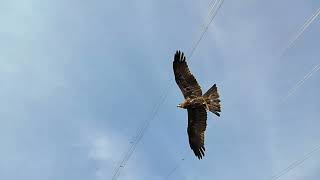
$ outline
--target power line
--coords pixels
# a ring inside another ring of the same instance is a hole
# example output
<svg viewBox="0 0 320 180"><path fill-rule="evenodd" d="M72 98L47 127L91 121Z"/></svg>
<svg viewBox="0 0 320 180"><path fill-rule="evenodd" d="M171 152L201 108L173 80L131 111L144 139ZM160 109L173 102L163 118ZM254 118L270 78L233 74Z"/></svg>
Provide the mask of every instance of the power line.
<svg viewBox="0 0 320 180"><path fill-rule="evenodd" d="M192 48L190 53L189 58L191 58L195 50L196 49L200 42L203 38L210 25L214 18L216 16L218 11L221 7L224 1L225 0L216 0L213 4L211 11L210 9L209 17L209 21L200 35L199 39L197 40Z"/></svg>
<svg viewBox="0 0 320 180"><path fill-rule="evenodd" d="M296 168L301 165L315 153L319 151L320 151L320 146L318 146L307 154L303 159L295 161L292 163L286 168L277 174L271 177L270 180L276 180L280 178L288 173L292 170ZM298 82L288 91L287 95L283 99L281 103L285 103L287 99L291 96L315 73L320 69L320 64L318 64L310 71ZM297 34L285 49L282 55L289 49L293 46L295 42L299 39L305 31L320 14L320 7L304 24L300 29Z"/></svg>
<svg viewBox="0 0 320 180"><path fill-rule="evenodd" d="M319 151L320 151L320 146L317 147L311 151L306 155L305 155L303 159L295 161L292 163L285 169L278 173L278 174L271 177L270 180L276 180L283 176L289 172L293 169L296 168L301 165L307 160L314 154Z"/></svg>
<svg viewBox="0 0 320 180"><path fill-rule="evenodd" d="M320 14L320 7L312 16L307 19L307 20L297 33L293 38L293 39L289 41L288 46L286 47L281 55L282 57L286 52L287 50L291 48L302 35L305 31L314 21Z"/></svg>
<svg viewBox="0 0 320 180"><path fill-rule="evenodd" d="M320 146L318 146L307 154L303 159L299 160L297 160L292 163L286 168L277 174L271 177L270 180L276 180L280 178L288 173L292 170L296 168L301 165L315 153L319 151L320 151ZM281 102L281 103L285 103L287 99L295 93L299 87L301 87L304 83L306 81L316 72L320 69L320 64L318 64L297 83L294 87L290 89L285 97Z"/></svg>
<svg viewBox="0 0 320 180"><path fill-rule="evenodd" d="M289 44L284 50L281 56L285 54L285 52L293 46L299 38L300 37L302 36L305 31L320 14L320 8L311 16L310 16L299 30L297 33L297 35L287 44ZM286 102L286 100L296 92L298 88L299 88L315 73L320 69L320 64L318 64L310 71L298 82L289 90L286 96L282 99L282 103Z"/></svg>
<svg viewBox="0 0 320 180"><path fill-rule="evenodd" d="M175 164L177 165L173 167L175 168L172 168L165 178L166 179L167 179L179 168L181 164L179 163L177 164ZM183 159L182 159L180 160L185 160Z"/></svg>
<svg viewBox="0 0 320 180"><path fill-rule="evenodd" d="M138 130L134 140L131 144L127 151L126 151L121 159L117 164L117 165L114 170L112 180L116 180L119 176L121 172L121 169L123 169L130 158L134 152L138 144L144 135L151 121L155 119L162 104L163 104L167 97L169 93L170 89L172 83L170 83L167 89L164 94L160 99L159 103L155 106L153 113L151 113L151 117L145 120L142 125ZM205 28L204 32L202 32L200 38L196 42L191 51L189 59L191 59L191 57L193 53L199 44L208 27L211 23L217 12L213 12L215 13L209 13L209 15L212 14L209 22ZM220 4L218 9L216 11L220 8L221 4Z"/></svg>
<svg viewBox="0 0 320 180"><path fill-rule="evenodd" d="M112 178L112 180L116 180L119 176L121 172L121 169L125 167L125 165L128 161L132 155L143 136L151 121L154 120L159 110L161 105L163 104L169 93L170 87L170 85L160 99L159 103L155 106L153 113L152 113L150 118L144 121L141 128L139 128L138 132L133 142L126 153L125 153L123 158L122 159L118 164L114 172L114 174Z"/></svg>
<svg viewBox="0 0 320 180"><path fill-rule="evenodd" d="M181 163L182 162L178 163L168 172L168 173L165 178L166 179L167 179L180 167ZM179 161L184 161L187 159L185 158L187 153L189 152L187 150L185 154L184 152L184 155L182 157Z"/></svg>
<svg viewBox="0 0 320 180"><path fill-rule="evenodd" d="M211 0L208 5L210 7L212 7L213 2L216 2L216 0Z"/></svg>
<svg viewBox="0 0 320 180"><path fill-rule="evenodd" d="M310 71L298 82L289 90L286 96L282 99L282 103L285 103L287 99L295 93L308 79L320 69L320 64L318 64Z"/></svg>

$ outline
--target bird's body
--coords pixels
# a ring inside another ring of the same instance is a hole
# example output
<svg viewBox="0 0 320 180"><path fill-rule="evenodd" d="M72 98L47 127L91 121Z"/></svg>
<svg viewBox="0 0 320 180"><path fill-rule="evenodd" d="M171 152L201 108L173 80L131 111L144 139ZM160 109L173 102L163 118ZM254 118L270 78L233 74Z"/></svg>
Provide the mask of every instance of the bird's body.
<svg viewBox="0 0 320 180"><path fill-rule="evenodd" d="M204 94L202 94L201 88L192 74L191 74L184 57L183 53L177 51L174 57L173 66L174 73L176 82L183 94L185 99L182 103L177 106L181 108L187 109L188 113L188 126L187 131L189 138L189 143L191 148L194 152L196 156L201 160L204 155L205 148L204 145L204 133L206 129L207 111L210 111L218 116L220 116L219 112L221 111L220 104L219 95L215 84Z"/></svg>
<svg viewBox="0 0 320 180"><path fill-rule="evenodd" d="M200 96L201 97L189 98L185 99L185 101L181 103L179 107L187 109L190 108L206 108L206 102L204 97Z"/></svg>

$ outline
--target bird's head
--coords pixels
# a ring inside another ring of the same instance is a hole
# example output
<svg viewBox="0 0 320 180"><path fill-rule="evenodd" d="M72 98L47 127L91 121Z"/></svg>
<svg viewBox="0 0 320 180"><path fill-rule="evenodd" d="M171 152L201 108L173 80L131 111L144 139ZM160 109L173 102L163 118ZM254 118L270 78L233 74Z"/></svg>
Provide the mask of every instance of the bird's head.
<svg viewBox="0 0 320 180"><path fill-rule="evenodd" d="M185 109L185 103L181 103L176 106L179 108Z"/></svg>

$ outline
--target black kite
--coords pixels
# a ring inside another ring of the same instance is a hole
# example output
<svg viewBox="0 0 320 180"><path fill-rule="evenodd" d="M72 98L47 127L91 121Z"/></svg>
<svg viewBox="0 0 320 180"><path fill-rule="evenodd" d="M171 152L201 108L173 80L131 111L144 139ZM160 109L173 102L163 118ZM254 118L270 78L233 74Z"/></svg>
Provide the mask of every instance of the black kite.
<svg viewBox="0 0 320 180"><path fill-rule="evenodd" d="M219 112L221 112L219 96L217 89L216 84L215 84L203 95L200 87L195 78L191 73L185 60L186 59L183 53L179 51L177 51L174 57L173 66L174 73L176 82L182 92L185 99L185 101L177 106L181 108L187 109L188 113L188 126L187 131L189 138L189 143L191 148L196 156L201 160L204 155L205 148L204 145L204 133L206 129L207 114L207 110L210 111L218 116L220 116Z"/></svg>

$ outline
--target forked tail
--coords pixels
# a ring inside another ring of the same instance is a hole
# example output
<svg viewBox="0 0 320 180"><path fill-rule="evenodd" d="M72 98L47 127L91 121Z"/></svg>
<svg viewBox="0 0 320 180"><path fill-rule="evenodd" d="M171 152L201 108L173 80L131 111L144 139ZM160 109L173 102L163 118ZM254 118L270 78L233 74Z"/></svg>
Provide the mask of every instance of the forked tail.
<svg viewBox="0 0 320 180"><path fill-rule="evenodd" d="M219 95L216 85L215 83L203 96L206 102L207 109L218 116L220 116L219 112L221 112L221 109Z"/></svg>

